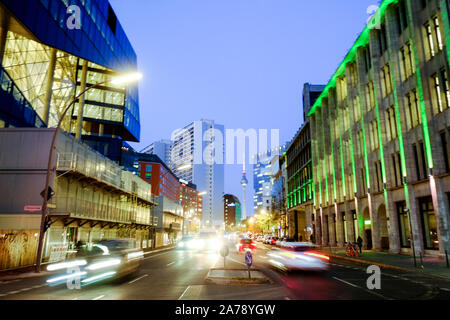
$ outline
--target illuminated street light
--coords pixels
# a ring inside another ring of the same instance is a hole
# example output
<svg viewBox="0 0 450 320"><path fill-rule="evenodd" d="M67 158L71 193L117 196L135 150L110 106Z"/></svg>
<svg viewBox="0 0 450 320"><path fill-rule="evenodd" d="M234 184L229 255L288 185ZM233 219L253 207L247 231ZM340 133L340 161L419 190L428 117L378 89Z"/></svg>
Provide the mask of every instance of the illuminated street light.
<svg viewBox="0 0 450 320"><path fill-rule="evenodd" d="M75 102L79 100L88 91L108 83L117 85L118 83L123 85L135 82L142 78L142 74L136 72L123 74L111 80L103 81L87 87L76 96L73 99L65 108L60 117L53 136L50 148L48 164L46 175L45 185L43 193L43 201L41 217L40 229L37 252L36 259L36 266L35 270L38 274L40 270L41 259L44 235L46 230L47 220L47 214L48 202L52 196L49 197L50 175L51 175L53 158L57 136L64 118Z"/></svg>
<svg viewBox="0 0 450 320"><path fill-rule="evenodd" d="M125 74L118 77L113 78L110 82L111 84L116 85L128 84L134 82L139 81L143 76L141 73L137 72L133 72L131 73Z"/></svg>

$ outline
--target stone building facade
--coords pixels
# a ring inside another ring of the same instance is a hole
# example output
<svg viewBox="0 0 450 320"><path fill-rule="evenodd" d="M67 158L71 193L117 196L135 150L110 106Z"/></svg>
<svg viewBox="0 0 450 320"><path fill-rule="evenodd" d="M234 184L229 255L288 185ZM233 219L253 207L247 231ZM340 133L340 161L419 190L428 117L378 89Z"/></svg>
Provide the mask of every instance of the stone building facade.
<svg viewBox="0 0 450 320"><path fill-rule="evenodd" d="M450 248L449 214L450 182L449 154L450 128L449 44L450 38L449 1L443 0L386 0L381 3L378 11L365 28L308 114L311 123L314 199L313 211L316 237L323 245L344 246L346 242L355 242L358 236L363 237L364 247L396 253L411 253L414 247L416 254L441 255Z"/></svg>

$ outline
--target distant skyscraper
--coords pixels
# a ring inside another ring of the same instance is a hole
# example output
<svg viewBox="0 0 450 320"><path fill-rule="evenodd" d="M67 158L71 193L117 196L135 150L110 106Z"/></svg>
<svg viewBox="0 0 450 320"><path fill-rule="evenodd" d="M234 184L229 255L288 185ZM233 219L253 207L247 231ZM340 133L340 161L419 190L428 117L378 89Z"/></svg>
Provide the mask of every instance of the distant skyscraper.
<svg viewBox="0 0 450 320"><path fill-rule="evenodd" d="M202 221L203 225L223 226L224 220L223 204L224 186L224 145L223 141L224 133L224 126L216 124L211 120L195 121L183 128L175 131L172 136L173 145L171 152L171 166L176 175L181 179L191 182L197 185L197 189L201 192L207 192L203 197L203 212ZM211 148L212 144L216 148Z"/></svg>
<svg viewBox="0 0 450 320"><path fill-rule="evenodd" d="M170 167L171 165L171 154L172 144L173 144L171 140L166 140L162 139L164 140L156 141L154 142L142 150L141 153L152 154L157 155L164 163Z"/></svg>
<svg viewBox="0 0 450 320"><path fill-rule="evenodd" d="M254 197L254 213L261 209L267 210L265 211L270 213L272 201L272 189L273 183L272 179L274 172L272 166L272 160L277 159L277 156L281 155L285 151L286 147L284 144L284 146L255 155L256 164L254 166L254 173L253 177L255 194Z"/></svg>

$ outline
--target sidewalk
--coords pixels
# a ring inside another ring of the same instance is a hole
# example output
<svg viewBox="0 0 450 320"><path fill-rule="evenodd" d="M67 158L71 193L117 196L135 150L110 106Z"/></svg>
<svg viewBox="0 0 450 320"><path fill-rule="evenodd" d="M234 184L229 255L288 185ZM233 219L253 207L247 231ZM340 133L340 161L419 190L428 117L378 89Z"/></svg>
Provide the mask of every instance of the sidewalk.
<svg viewBox="0 0 450 320"><path fill-rule="evenodd" d="M445 259L440 259L436 257L427 257L423 258L423 269L421 265L420 257L416 257L416 261L417 267L414 267L414 258L408 255L394 254L383 252L376 252L369 250L363 250L362 254L358 257L348 257L345 253L345 249L339 248L322 248L321 250L330 255L330 257L338 259L346 260L368 265L377 265L384 268L393 269L406 272L412 272L425 274L431 276L443 278L450 280L450 268L447 268Z"/></svg>

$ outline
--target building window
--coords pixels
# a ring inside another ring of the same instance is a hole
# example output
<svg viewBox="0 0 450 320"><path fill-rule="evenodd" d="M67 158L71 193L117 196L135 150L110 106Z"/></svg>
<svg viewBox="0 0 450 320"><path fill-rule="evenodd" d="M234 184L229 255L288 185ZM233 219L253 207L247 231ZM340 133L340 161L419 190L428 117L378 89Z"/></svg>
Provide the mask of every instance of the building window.
<svg viewBox="0 0 450 320"><path fill-rule="evenodd" d="M441 31L440 24L438 17L434 17L431 21L427 22L424 26L424 30L427 41L426 44L426 50L427 60L429 60L437 54L438 52L443 50L443 43Z"/></svg>
<svg viewBox="0 0 450 320"><path fill-rule="evenodd" d="M386 130L388 137L388 141L390 141L393 139L397 138L398 134L396 122L395 108L392 105L386 112L386 120L387 130Z"/></svg>
<svg viewBox="0 0 450 320"><path fill-rule="evenodd" d="M411 246L411 236L408 212L405 211L406 207L406 205L405 201L401 201L396 203L397 213L399 221L400 244L402 248L410 248Z"/></svg>
<svg viewBox="0 0 450 320"><path fill-rule="evenodd" d="M408 125L408 129L411 129L422 123L418 94L416 90L412 90L411 92L406 95L407 113Z"/></svg>
<svg viewBox="0 0 450 320"><path fill-rule="evenodd" d="M422 223L423 227L422 231L424 239L424 244L426 249L433 250L439 250L439 245L437 229L436 217L435 215L431 197L419 198L419 206L422 219Z"/></svg>
<svg viewBox="0 0 450 320"><path fill-rule="evenodd" d="M392 83L391 72L389 64L388 64L383 68L382 69L382 87L383 97L385 97L391 93L392 91Z"/></svg>
<svg viewBox="0 0 450 320"><path fill-rule="evenodd" d="M400 51L401 59L401 70L403 82L415 73L414 66L415 65L413 56L412 51L412 46L410 42L409 42L404 46L402 47Z"/></svg>
<svg viewBox="0 0 450 320"><path fill-rule="evenodd" d="M152 170L152 165L148 164L146 166L146 171L151 172Z"/></svg>
<svg viewBox="0 0 450 320"><path fill-rule="evenodd" d="M372 110L374 108L375 104L374 92L373 88L373 84L374 83L370 82L366 85L366 100L368 111Z"/></svg>
<svg viewBox="0 0 450 320"><path fill-rule="evenodd" d="M372 138L371 140L372 146L372 151L373 151L379 148L379 143L377 127L377 121L375 120L370 123L371 134Z"/></svg>

